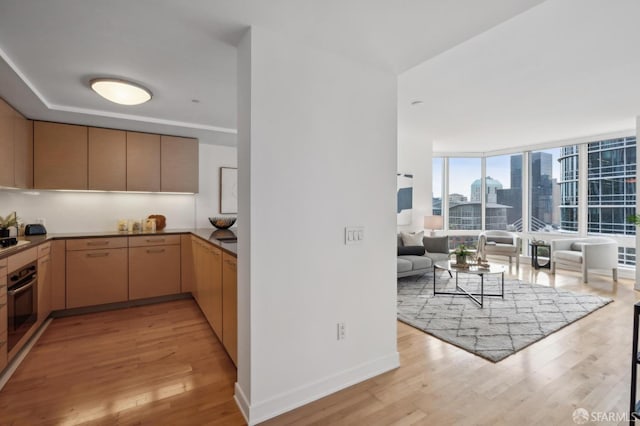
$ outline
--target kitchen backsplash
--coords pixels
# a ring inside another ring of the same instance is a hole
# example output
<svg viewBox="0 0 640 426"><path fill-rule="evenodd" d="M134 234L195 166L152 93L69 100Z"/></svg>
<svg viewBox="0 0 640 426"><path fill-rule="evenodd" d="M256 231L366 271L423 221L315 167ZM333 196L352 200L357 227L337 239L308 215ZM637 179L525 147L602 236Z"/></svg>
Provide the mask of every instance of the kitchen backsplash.
<svg viewBox="0 0 640 426"><path fill-rule="evenodd" d="M196 196L184 194L111 193L42 191L36 190L0 190L0 214L6 215L15 210L23 223L36 223L42 218L49 233L117 230L117 219L138 219L145 218L150 214L161 214L167 217L167 228L193 228L196 223Z"/></svg>

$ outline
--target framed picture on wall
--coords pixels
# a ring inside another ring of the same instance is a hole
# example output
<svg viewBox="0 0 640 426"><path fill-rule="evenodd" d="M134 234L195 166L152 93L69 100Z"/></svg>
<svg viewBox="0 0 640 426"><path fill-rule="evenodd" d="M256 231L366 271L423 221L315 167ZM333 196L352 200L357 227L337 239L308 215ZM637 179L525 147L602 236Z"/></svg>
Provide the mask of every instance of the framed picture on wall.
<svg viewBox="0 0 640 426"><path fill-rule="evenodd" d="M225 167L220 167L220 188L219 192L220 200L220 214L237 214L238 187L237 178L237 168Z"/></svg>

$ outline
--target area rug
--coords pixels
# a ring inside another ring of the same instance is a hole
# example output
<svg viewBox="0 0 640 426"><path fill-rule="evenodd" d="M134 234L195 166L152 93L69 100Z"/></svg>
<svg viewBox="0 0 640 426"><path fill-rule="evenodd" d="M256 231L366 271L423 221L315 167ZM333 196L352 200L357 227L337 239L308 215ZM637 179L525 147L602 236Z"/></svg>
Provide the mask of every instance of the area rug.
<svg viewBox="0 0 640 426"><path fill-rule="evenodd" d="M612 302L612 300L593 295L577 293L505 278L505 297L485 297L483 309L466 296L433 295L433 273L423 275L398 279L398 319L403 322L438 338L493 362L497 362ZM455 291L455 273L452 279L445 273L437 272L437 291ZM468 274L459 274L459 284L469 291L479 292L479 277ZM485 276L485 293L500 293L500 280L498 275Z"/></svg>

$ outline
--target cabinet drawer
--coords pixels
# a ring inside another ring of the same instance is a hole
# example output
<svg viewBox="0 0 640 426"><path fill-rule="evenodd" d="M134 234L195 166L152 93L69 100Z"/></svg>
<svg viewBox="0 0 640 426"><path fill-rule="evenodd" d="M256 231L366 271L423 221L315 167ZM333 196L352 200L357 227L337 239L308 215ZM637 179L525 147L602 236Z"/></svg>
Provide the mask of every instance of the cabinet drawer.
<svg viewBox="0 0 640 426"><path fill-rule="evenodd" d="M126 248L128 243L127 237L116 237L112 238L100 238L78 239L69 239L66 243L66 250L69 251L84 250L116 248Z"/></svg>
<svg viewBox="0 0 640 426"><path fill-rule="evenodd" d="M34 262L37 258L37 247L34 247L11 256L8 259L8 265L7 272L12 272L29 263Z"/></svg>
<svg viewBox="0 0 640 426"><path fill-rule="evenodd" d="M180 293L180 247L176 245L170 246L138 247L129 248L129 299L132 300Z"/></svg>
<svg viewBox="0 0 640 426"><path fill-rule="evenodd" d="M76 251L67 252L66 261L67 268L66 293L66 308L72 308L126 301L128 296L128 265L126 248L113 249Z"/></svg>
<svg viewBox="0 0 640 426"><path fill-rule="evenodd" d="M150 236L145 236L129 237L129 247L141 247L163 245L180 245L180 234L172 235L155 236L149 235Z"/></svg>
<svg viewBox="0 0 640 426"><path fill-rule="evenodd" d="M38 251L38 256L39 258L50 254L51 244L52 243L45 243L43 244L42 244L37 247Z"/></svg>

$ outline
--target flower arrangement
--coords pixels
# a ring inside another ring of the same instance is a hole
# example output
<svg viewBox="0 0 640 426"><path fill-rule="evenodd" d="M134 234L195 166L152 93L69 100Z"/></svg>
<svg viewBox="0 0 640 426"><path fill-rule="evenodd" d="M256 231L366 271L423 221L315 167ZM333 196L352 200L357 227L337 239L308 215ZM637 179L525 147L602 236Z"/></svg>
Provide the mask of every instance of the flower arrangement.
<svg viewBox="0 0 640 426"><path fill-rule="evenodd" d="M459 256L464 256L464 257L468 256L472 254L469 247L463 244L459 244L453 253L458 257Z"/></svg>
<svg viewBox="0 0 640 426"><path fill-rule="evenodd" d="M13 212L3 218L0 214L0 229L8 229L9 227L13 227L18 226L18 218L15 213L16 212Z"/></svg>

